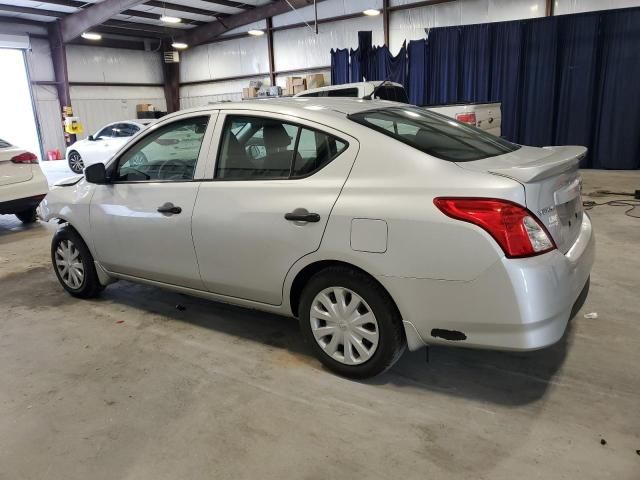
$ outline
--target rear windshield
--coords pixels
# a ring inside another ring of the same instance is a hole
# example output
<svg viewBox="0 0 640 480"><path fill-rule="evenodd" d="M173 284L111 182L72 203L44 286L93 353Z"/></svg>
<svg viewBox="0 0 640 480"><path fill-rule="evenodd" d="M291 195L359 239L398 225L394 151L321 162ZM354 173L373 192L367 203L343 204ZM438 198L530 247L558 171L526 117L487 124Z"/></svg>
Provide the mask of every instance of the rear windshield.
<svg viewBox="0 0 640 480"><path fill-rule="evenodd" d="M413 147L425 153L444 160L455 162L461 162L477 160L513 152L521 147L478 129L459 122L451 118L417 107L392 107L381 109L369 110L349 115L349 119L368 127Z"/></svg>

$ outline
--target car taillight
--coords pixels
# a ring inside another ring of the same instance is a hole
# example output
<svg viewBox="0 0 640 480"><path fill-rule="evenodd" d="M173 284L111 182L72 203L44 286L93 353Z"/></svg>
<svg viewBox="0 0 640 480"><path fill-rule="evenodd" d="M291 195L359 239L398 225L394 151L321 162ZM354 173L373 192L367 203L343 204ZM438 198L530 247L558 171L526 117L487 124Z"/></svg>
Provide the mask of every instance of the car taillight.
<svg viewBox="0 0 640 480"><path fill-rule="evenodd" d="M452 218L474 224L482 228L490 234L500 246L507 257L513 258L529 257L545 253L556 248L555 244L546 229L528 209L510 201L498 199L465 197L440 197L434 199L434 203L443 213Z"/></svg>
<svg viewBox="0 0 640 480"><path fill-rule="evenodd" d="M25 152L11 158L11 162L19 164L33 164L38 163L38 159L36 155L30 152Z"/></svg>
<svg viewBox="0 0 640 480"><path fill-rule="evenodd" d="M456 115L456 120L461 121L459 122L470 124L475 126L476 124L476 116L475 112L470 112L472 113L461 113Z"/></svg>

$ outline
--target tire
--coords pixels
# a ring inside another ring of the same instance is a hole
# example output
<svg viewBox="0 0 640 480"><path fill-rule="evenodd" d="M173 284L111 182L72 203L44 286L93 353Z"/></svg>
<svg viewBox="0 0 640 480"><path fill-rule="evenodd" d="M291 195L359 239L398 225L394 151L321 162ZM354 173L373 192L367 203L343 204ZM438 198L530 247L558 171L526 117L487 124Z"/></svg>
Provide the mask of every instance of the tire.
<svg viewBox="0 0 640 480"><path fill-rule="evenodd" d="M82 158L77 151L71 150L68 155L68 164L71 171L78 174L83 174L84 164Z"/></svg>
<svg viewBox="0 0 640 480"><path fill-rule="evenodd" d="M406 340L400 315L388 293L374 279L362 272L347 267L337 266L327 268L314 275L303 289L300 302L300 323L303 334L317 358L329 369L345 377L358 378L368 378L382 373L391 367L400 357L406 346ZM344 320L329 319L335 312L338 319L345 312ZM337 308L341 299L344 299L344 309ZM322 308L327 302L331 302L334 307ZM326 330L336 333L328 333L322 337ZM336 327L329 330L326 327Z"/></svg>
<svg viewBox="0 0 640 480"><path fill-rule="evenodd" d="M57 231L52 240L51 253L52 262L57 278L65 290L74 297L83 298L95 298L104 288L98 280L93 258L86 244L77 232L69 226L64 226ZM83 273L80 281L77 271L81 268ZM74 273L70 273L70 268L75 265ZM62 262L78 260L72 264Z"/></svg>
<svg viewBox="0 0 640 480"><path fill-rule="evenodd" d="M36 213L37 207L31 207L26 210L19 212L15 213L15 216L24 224L30 224L36 222L37 218L37 214Z"/></svg>

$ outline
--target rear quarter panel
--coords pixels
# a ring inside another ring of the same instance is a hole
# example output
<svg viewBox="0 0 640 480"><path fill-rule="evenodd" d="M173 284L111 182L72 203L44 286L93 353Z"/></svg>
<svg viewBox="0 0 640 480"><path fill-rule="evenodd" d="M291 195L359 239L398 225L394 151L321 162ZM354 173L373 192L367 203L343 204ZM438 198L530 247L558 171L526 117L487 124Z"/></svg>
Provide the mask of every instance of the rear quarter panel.
<svg viewBox="0 0 640 480"><path fill-rule="evenodd" d="M432 202L434 198L440 196L473 196L502 198L524 204L524 192L520 184L509 179L462 169L453 163L431 157L408 146L358 125L361 148L353 168L330 217L319 253L325 257L341 257L336 259L351 262L374 275L468 281L473 279L505 255L502 250L485 231L471 224L454 220L441 213ZM351 226L353 218L360 218L384 220L388 226L387 250L382 253L359 252L351 249Z"/></svg>

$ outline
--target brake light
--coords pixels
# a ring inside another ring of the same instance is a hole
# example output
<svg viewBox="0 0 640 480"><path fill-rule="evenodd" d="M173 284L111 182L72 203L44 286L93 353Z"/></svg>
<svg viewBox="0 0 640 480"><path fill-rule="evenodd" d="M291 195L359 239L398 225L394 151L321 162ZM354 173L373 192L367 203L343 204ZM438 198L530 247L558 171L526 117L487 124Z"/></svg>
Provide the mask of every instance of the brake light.
<svg viewBox="0 0 640 480"><path fill-rule="evenodd" d="M476 116L475 112L471 112L469 113L461 113L456 115L456 119L461 122L464 123L470 124L475 126L476 124Z"/></svg>
<svg viewBox="0 0 640 480"><path fill-rule="evenodd" d="M556 248L555 244L548 232L531 211L517 204L506 200L486 198L460 197L441 197L434 199L434 204L447 216L479 226L489 233L501 247L507 257L512 258L518 258L534 256L550 251Z"/></svg>
<svg viewBox="0 0 640 480"><path fill-rule="evenodd" d="M25 152L11 158L11 162L19 164L34 164L38 163L38 159L36 155L30 152Z"/></svg>

